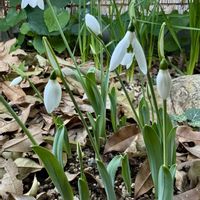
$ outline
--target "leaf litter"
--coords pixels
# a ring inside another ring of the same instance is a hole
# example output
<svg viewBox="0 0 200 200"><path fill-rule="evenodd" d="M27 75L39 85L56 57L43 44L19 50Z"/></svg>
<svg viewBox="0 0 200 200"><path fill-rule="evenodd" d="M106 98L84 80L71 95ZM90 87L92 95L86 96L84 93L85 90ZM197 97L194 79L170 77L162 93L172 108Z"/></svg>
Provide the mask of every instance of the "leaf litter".
<svg viewBox="0 0 200 200"><path fill-rule="evenodd" d="M1 149L0 170L0 194L3 198L7 198L19 200L28 199L32 200L49 199L58 199L58 194L38 158L31 149L31 144L20 128L2 105L0 103L0 145ZM34 92L27 81L23 81L19 86L10 86L12 66L13 64L18 65L21 63L20 59L23 58L27 67L26 73L29 78L38 89L42 93L44 87L48 80L47 78L50 73L48 61L40 55L34 55L34 61L22 50L10 53L10 48L15 43L14 39L4 44L0 42L0 50L1 64L0 75L6 75L6 79L2 76L0 84L0 93L6 97L10 104L20 117L32 133L39 144L50 149L52 148L53 137L55 133L55 127L52 118L46 112L43 105ZM133 196L137 199L148 199L152 198L152 183L149 166L146 160L146 154L142 136L135 124L128 124L115 133L109 133L107 143L100 148L105 152L101 155L107 163L117 154L127 152L129 157L134 189L131 196L123 197L123 184L119 173L117 173L117 177L115 182L118 199L134 199ZM200 133L187 126L177 128L177 169L175 187L175 200L192 198L194 200L198 200L200 196L199 188L200 154ZM81 122L67 93L64 90L61 105L55 112L56 115L62 115L64 123L68 130L69 134L70 143L74 144L78 142L82 145L84 156L84 166L91 193L91 199L106 199L105 194L97 170L95 163L95 157L88 140L87 134L83 127ZM86 112L94 113L92 107L83 97L85 92L75 77L75 70L72 61L68 59L59 58L59 63L63 67L66 78L74 95L75 98L87 120ZM74 147L72 158L65 158L65 173L71 182L72 186L77 187L77 177L79 177L79 163ZM131 110L119 85L114 76L111 75L112 79L111 82L117 90L118 108L121 114L126 115L128 119L133 117ZM130 87L131 101L139 101L141 91L134 84L135 94ZM87 62L81 67L82 73L86 73L89 68L95 64L92 62ZM98 84L99 71L97 69L96 74ZM107 102L107 109L109 109L109 102ZM78 198L76 192L74 197Z"/></svg>

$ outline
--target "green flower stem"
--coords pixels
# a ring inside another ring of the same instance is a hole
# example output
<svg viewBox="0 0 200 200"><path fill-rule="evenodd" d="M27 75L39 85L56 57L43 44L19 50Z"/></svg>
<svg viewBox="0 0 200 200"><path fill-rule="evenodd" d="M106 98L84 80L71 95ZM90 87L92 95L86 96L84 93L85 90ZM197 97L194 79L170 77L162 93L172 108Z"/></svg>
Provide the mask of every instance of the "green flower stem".
<svg viewBox="0 0 200 200"><path fill-rule="evenodd" d="M138 125L140 129L141 130L142 130L142 126L136 111L133 105L126 89L117 70L115 70L118 80L119 80L123 90L130 105L136 119Z"/></svg>
<svg viewBox="0 0 200 200"><path fill-rule="evenodd" d="M39 98L40 98L40 99L43 103L43 98L40 92L39 91L32 82L31 80L30 82L30 80L27 76L26 79L29 83L31 87Z"/></svg>
<svg viewBox="0 0 200 200"><path fill-rule="evenodd" d="M151 78L149 71L147 73L148 84L150 89L150 94L151 92L154 108L156 112L157 118L157 120L160 127L162 124L159 113L157 102L155 95L153 86Z"/></svg>
<svg viewBox="0 0 200 200"><path fill-rule="evenodd" d="M69 94L72 101L74 105L76 110L80 117L85 128L87 132L92 146L96 154L97 159L101 160L101 158L97 147L95 143L91 133L85 120L82 114L74 97L72 92L71 91L69 86L68 85L68 84L63 76L63 75L60 68L59 69L60 73L60 77L62 81L65 88ZM56 15L52 6L50 0L47 0L47 4L48 4L51 10L56 23L59 29L59 31L64 43L71 58L72 59L78 73L81 79L82 79L82 75L79 68L74 56L67 41L60 25Z"/></svg>
<svg viewBox="0 0 200 200"><path fill-rule="evenodd" d="M28 130L24 124L20 119L15 112L4 98L1 94L0 96L0 102L2 102L2 103L13 117L16 121L18 124L22 129L29 139L31 141L32 145L38 145L38 144L34 138L33 137L29 130Z"/></svg>
<svg viewBox="0 0 200 200"><path fill-rule="evenodd" d="M66 39L62 29L59 22L55 12L52 5L50 0L46 0L46 1L50 8L52 12L54 18L59 30L59 32L62 38L68 52L71 58L72 59L78 73L81 78L81 73L75 58L73 52L72 54L72 50L71 50L67 40Z"/></svg>
<svg viewBox="0 0 200 200"><path fill-rule="evenodd" d="M62 73L59 74L61 74L60 77L64 86L66 90L69 94L72 101L78 114L79 115L84 126L88 134L88 136L90 140L92 146L96 154L97 159L101 160L101 159L98 148L97 144L95 143L91 133L86 122L86 121L83 116L82 112L81 112L77 103L73 95L72 91L71 91L69 86Z"/></svg>
<svg viewBox="0 0 200 200"><path fill-rule="evenodd" d="M167 157L168 159L167 143L167 139L166 126L166 122L167 108L167 104L166 100L163 100L163 138L162 136L163 142L163 162L164 166L168 167L168 161Z"/></svg>

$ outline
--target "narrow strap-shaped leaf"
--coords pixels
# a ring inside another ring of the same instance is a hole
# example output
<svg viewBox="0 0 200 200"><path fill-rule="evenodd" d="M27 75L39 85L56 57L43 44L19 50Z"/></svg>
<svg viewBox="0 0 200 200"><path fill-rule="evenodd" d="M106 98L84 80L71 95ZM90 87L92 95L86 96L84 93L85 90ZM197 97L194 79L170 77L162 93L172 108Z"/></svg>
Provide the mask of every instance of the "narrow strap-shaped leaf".
<svg viewBox="0 0 200 200"><path fill-rule="evenodd" d="M161 166L159 171L158 186L158 200L172 200L173 198L173 181L172 176L169 169L166 167L165 166Z"/></svg>
<svg viewBox="0 0 200 200"><path fill-rule="evenodd" d="M60 163L62 167L63 165L63 156L62 158L63 149L64 133L65 133L64 126L60 126L57 130L55 135L54 140L52 151L55 156Z"/></svg>
<svg viewBox="0 0 200 200"><path fill-rule="evenodd" d="M147 152L148 157L151 171L152 175L152 177L155 187L158 186L158 174L160 167L162 164L162 149L161 144L159 138L157 134L152 127L148 126L145 126L143 130L143 134L144 140L146 146Z"/></svg>
<svg viewBox="0 0 200 200"><path fill-rule="evenodd" d="M126 186L129 193L130 195L131 191L131 182L132 184L131 178L131 174L130 169L129 162L127 154L126 155L122 157L122 176Z"/></svg>
<svg viewBox="0 0 200 200"><path fill-rule="evenodd" d="M114 187L115 176L118 168L121 166L121 158L123 158L119 155L116 155L109 163L107 167L108 174L110 175L113 187Z"/></svg>
<svg viewBox="0 0 200 200"><path fill-rule="evenodd" d="M102 161L98 160L97 161L97 167L103 182L105 189L107 197L107 200L116 200L116 197L114 189L110 175L109 175L107 170L105 166Z"/></svg>
<svg viewBox="0 0 200 200"><path fill-rule="evenodd" d="M33 149L42 161L52 181L64 200L73 200L73 192L71 187L66 176L62 167L56 158L51 152L44 148L39 146L32 146Z"/></svg>
<svg viewBox="0 0 200 200"><path fill-rule="evenodd" d="M168 136L167 136L168 152L168 165L170 166L175 164L176 162L176 147L175 140L176 132L176 128L173 128L170 132Z"/></svg>
<svg viewBox="0 0 200 200"><path fill-rule="evenodd" d="M90 200L89 191L87 182L83 179L81 178L79 178L78 182L78 186L79 192L80 200Z"/></svg>

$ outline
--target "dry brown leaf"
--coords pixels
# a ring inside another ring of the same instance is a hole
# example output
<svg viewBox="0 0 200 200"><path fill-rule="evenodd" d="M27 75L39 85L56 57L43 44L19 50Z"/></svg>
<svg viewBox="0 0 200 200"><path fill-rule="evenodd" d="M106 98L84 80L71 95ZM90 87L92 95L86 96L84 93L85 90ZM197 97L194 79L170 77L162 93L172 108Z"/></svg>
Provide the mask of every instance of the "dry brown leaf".
<svg viewBox="0 0 200 200"><path fill-rule="evenodd" d="M193 131L191 127L187 126L179 126L176 131L177 136L179 137L179 141L182 142L198 141L200 141L200 132L194 131Z"/></svg>
<svg viewBox="0 0 200 200"><path fill-rule="evenodd" d="M32 185L30 189L26 194L26 195L31 196L36 196L39 188L40 184L37 179L36 175L34 175L34 179Z"/></svg>
<svg viewBox="0 0 200 200"><path fill-rule="evenodd" d="M15 44L16 43L16 39L14 38L15 39L8 40L8 41L4 43L5 42L0 42L0 66L4 66L5 71L3 72L8 72L7 66L8 68L9 64L10 66L14 64L16 65L20 64L20 62L17 56L15 55L21 54L26 55L26 53L22 50L17 50L14 52L10 53L11 46ZM2 70L1 71L2 73Z"/></svg>
<svg viewBox="0 0 200 200"><path fill-rule="evenodd" d="M112 151L123 152L129 147L134 139L139 133L139 128L135 125L127 125L129 126L122 127L119 131L115 133L107 140L104 150L104 154Z"/></svg>
<svg viewBox="0 0 200 200"><path fill-rule="evenodd" d="M16 121L14 119L11 121L5 121L4 119L3 123L1 122L0 127L0 131L1 135L3 133L16 131L19 130L17 129L22 130L18 128L20 128ZM19 117L24 124L25 124L27 120L30 113L30 110L32 105L31 104L26 108L24 109Z"/></svg>
<svg viewBox="0 0 200 200"><path fill-rule="evenodd" d="M199 180L200 182L200 159L196 159L198 160L192 160L192 163L190 168L188 172L188 177L190 181L190 188L194 188L199 182L200 184Z"/></svg>
<svg viewBox="0 0 200 200"><path fill-rule="evenodd" d="M175 182L176 188L181 192L185 191L187 188L188 181L187 180L187 173L184 171L182 171L176 170L176 173L175 178L176 176Z"/></svg>
<svg viewBox="0 0 200 200"><path fill-rule="evenodd" d="M75 128L77 129L72 129L68 131L69 142L70 141L72 143L79 143L80 145L85 146L85 145L87 141L86 139L87 135L87 131L83 128Z"/></svg>
<svg viewBox="0 0 200 200"><path fill-rule="evenodd" d="M22 195L23 193L23 186L22 181L18 180L16 177L18 174L18 170L16 165L13 161L9 159L10 160L5 161L4 168L6 172L3 177L1 181L0 188L0 195L5 197L6 193L11 193L19 195Z"/></svg>
<svg viewBox="0 0 200 200"><path fill-rule="evenodd" d="M18 178L21 180L22 180L27 177L30 173L33 173L41 170L43 167L31 159L27 158L16 158L18 159L14 159L16 160L14 161L18 168L19 174Z"/></svg>
<svg viewBox="0 0 200 200"><path fill-rule="evenodd" d="M3 151L21 152L28 152L32 150L31 147L32 144L26 135L20 138L15 138L8 141L3 145L2 150ZM32 134L32 135L39 145L40 144L44 141L43 140L42 134L45 132L41 129L41 125L40 124L36 124L36 125L29 128L29 130Z"/></svg>
<svg viewBox="0 0 200 200"><path fill-rule="evenodd" d="M148 160L145 160L145 161L142 165L137 174L135 182L135 199L136 199L147 192L151 189L153 188L153 182L151 176L150 168L149 165Z"/></svg>
<svg viewBox="0 0 200 200"><path fill-rule="evenodd" d="M173 200L191 200L189 199L196 200L200 200L200 186L199 184L196 188L192 189L178 195L174 196Z"/></svg>
<svg viewBox="0 0 200 200"><path fill-rule="evenodd" d="M200 132L194 131L193 131L191 127L185 126L181 126L177 128L177 132L176 132L178 139L179 142L192 154L199 158L200 158Z"/></svg>
<svg viewBox="0 0 200 200"><path fill-rule="evenodd" d="M72 174L68 172L65 172L65 173L67 177L69 182L73 181L80 173L81 172L75 173L77 174Z"/></svg>
<svg viewBox="0 0 200 200"><path fill-rule="evenodd" d="M10 194L8 198L8 200L36 200L34 197L25 195L22 195Z"/></svg>
<svg viewBox="0 0 200 200"><path fill-rule="evenodd" d="M9 67L8 63L6 63L0 60L0 67L1 65L0 69L0 73L3 72L7 72L5 73L9 72Z"/></svg>
<svg viewBox="0 0 200 200"><path fill-rule="evenodd" d="M26 96L25 92L18 86L10 86L10 82L6 81L2 83L0 83L0 87L2 90L2 91L9 101L10 99L11 103L13 101L17 101L17 100Z"/></svg>
<svg viewBox="0 0 200 200"><path fill-rule="evenodd" d="M130 158L130 156L133 157L138 157L145 156L146 154L146 150L144 141L143 137L141 133L140 133L136 135L130 145L125 151L125 154L126 152L129 156Z"/></svg>

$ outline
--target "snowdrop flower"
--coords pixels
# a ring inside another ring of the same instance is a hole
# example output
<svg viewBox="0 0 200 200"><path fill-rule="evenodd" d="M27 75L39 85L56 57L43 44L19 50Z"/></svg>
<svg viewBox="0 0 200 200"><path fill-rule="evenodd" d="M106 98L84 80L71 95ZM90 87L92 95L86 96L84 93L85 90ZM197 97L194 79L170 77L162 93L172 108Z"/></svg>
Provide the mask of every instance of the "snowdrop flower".
<svg viewBox="0 0 200 200"><path fill-rule="evenodd" d="M109 69L111 71L115 70L120 64L124 65L124 61L127 69L128 68L130 67L132 62L130 59L133 59L134 54L139 67L139 68L144 75L148 74L147 73L147 64L145 56L143 49L136 36L135 32L127 31L126 35L124 37L117 45L111 57ZM131 56L131 52L127 52L127 50L130 45L131 45L133 49L132 55Z"/></svg>
<svg viewBox="0 0 200 200"><path fill-rule="evenodd" d="M100 35L101 33L100 25L96 18L93 16L89 14L86 14L85 17L85 22L88 29L92 31L95 35Z"/></svg>
<svg viewBox="0 0 200 200"><path fill-rule="evenodd" d="M126 66L126 69L129 69L132 63L133 59L133 58L135 54L131 52L132 53L127 52L124 56L123 59L120 64Z"/></svg>
<svg viewBox="0 0 200 200"><path fill-rule="evenodd" d="M127 49L130 45L133 38L133 32L129 31L127 31L127 32L123 38L117 45L112 54L110 62L109 70L112 71L116 69L121 63L122 62L124 57L127 52Z"/></svg>
<svg viewBox="0 0 200 200"><path fill-rule="evenodd" d="M21 76L19 76L15 78L11 81L10 86L16 86L17 85L23 80Z"/></svg>
<svg viewBox="0 0 200 200"><path fill-rule="evenodd" d="M159 70L156 81L157 85L157 87L158 93L163 100L166 100L170 93L171 85L171 77L169 73L168 69L159 69Z"/></svg>
<svg viewBox="0 0 200 200"><path fill-rule="evenodd" d="M28 6L26 5L29 5L34 8L37 6L41 9L44 10L44 0L22 0L21 4L21 8L24 9L26 7Z"/></svg>
<svg viewBox="0 0 200 200"><path fill-rule="evenodd" d="M136 60L138 64L139 68L144 75L148 74L147 73L147 64L145 55L142 47L137 38L135 32L134 35L132 42L133 52L134 50Z"/></svg>
<svg viewBox="0 0 200 200"><path fill-rule="evenodd" d="M62 94L62 90L60 85L56 79L54 80L51 79L51 76L50 78L46 86L45 85L44 94L44 104L47 111L49 113L53 112L53 110L57 108L59 106L61 99Z"/></svg>

